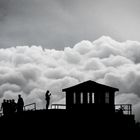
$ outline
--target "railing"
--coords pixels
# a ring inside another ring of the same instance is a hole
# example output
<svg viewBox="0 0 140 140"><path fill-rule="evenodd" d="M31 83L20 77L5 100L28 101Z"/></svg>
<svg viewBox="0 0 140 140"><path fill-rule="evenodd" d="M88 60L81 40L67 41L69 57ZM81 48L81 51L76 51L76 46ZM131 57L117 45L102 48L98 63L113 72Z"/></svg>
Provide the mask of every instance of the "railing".
<svg viewBox="0 0 140 140"><path fill-rule="evenodd" d="M116 104L115 107L115 112L120 112L124 114L131 115L132 115L132 104ZM66 105L64 104L52 104L51 107L51 109L66 109Z"/></svg>
<svg viewBox="0 0 140 140"><path fill-rule="evenodd" d="M51 109L66 109L66 105L64 104L52 104L51 107Z"/></svg>
<svg viewBox="0 0 140 140"><path fill-rule="evenodd" d="M132 104L116 104L115 107L115 111L118 112L122 112L123 114L132 115Z"/></svg>
<svg viewBox="0 0 140 140"><path fill-rule="evenodd" d="M24 106L24 111L29 110L36 110L36 103L30 103L32 104L28 104ZM30 109L30 107L31 107L31 108Z"/></svg>
<svg viewBox="0 0 140 140"><path fill-rule="evenodd" d="M132 104L116 104L115 107L115 112L122 112L123 114L132 115ZM24 111L29 110L36 110L36 103L30 103L32 104L28 104L24 106ZM51 104L51 109L66 109L66 105L64 104ZM0 110L0 116L4 115L3 114L2 110Z"/></svg>

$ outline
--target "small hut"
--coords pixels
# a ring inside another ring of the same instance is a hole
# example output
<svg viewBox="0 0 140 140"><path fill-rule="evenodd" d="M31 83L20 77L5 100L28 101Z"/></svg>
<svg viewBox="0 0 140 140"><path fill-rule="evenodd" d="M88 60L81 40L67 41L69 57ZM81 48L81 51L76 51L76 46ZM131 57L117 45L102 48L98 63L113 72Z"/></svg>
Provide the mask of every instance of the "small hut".
<svg viewBox="0 0 140 140"><path fill-rule="evenodd" d="M84 82L68 88L61 90L66 93L66 109L71 110L71 109L86 110L93 109L93 108L98 111L100 110L104 111L115 112L115 102L114 104L115 92L118 91L119 91L119 89L112 87L97 83L93 81L89 80L89 81Z"/></svg>

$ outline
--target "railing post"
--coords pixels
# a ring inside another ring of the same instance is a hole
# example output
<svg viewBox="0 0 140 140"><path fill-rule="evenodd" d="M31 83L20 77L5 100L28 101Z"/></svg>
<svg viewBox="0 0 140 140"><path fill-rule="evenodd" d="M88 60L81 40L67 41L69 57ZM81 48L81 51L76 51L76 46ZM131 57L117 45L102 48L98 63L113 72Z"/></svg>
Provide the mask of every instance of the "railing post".
<svg viewBox="0 0 140 140"><path fill-rule="evenodd" d="M130 103L130 115L132 115L132 105Z"/></svg>

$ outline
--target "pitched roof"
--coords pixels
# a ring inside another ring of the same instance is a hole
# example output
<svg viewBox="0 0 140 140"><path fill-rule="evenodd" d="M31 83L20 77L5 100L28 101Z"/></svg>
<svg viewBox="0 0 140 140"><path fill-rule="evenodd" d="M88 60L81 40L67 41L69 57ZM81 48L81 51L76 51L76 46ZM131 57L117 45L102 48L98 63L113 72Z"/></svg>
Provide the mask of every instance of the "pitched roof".
<svg viewBox="0 0 140 140"><path fill-rule="evenodd" d="M63 89L62 91L66 92L69 91L82 91L80 92L85 91L96 91L99 90L97 91L101 90L108 91L112 91L116 92L114 91L119 91L119 89L109 86L98 83L94 81L89 80L84 82L83 82L74 86Z"/></svg>

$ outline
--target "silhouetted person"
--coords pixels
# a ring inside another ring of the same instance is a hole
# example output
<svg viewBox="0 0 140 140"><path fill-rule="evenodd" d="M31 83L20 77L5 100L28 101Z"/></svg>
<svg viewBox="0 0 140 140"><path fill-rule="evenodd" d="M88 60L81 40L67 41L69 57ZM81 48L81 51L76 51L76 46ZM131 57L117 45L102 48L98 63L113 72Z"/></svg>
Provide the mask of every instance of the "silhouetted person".
<svg viewBox="0 0 140 140"><path fill-rule="evenodd" d="M11 102L11 112L12 114L16 112L17 106L17 105L14 99L12 99Z"/></svg>
<svg viewBox="0 0 140 140"><path fill-rule="evenodd" d="M22 112L23 110L24 104L23 97L22 99L21 95L18 95L17 110L17 112Z"/></svg>
<svg viewBox="0 0 140 140"><path fill-rule="evenodd" d="M123 108L121 108L118 110L119 114L123 115Z"/></svg>
<svg viewBox="0 0 140 140"><path fill-rule="evenodd" d="M12 113L12 100L10 98L8 101L7 107L8 115L11 115Z"/></svg>
<svg viewBox="0 0 140 140"><path fill-rule="evenodd" d="M48 89L45 95L46 103L46 109L50 108L49 107L50 102L50 98L51 94L49 90Z"/></svg>
<svg viewBox="0 0 140 140"><path fill-rule="evenodd" d="M1 110L3 111L3 115L7 115L7 101L4 99L1 105Z"/></svg>

